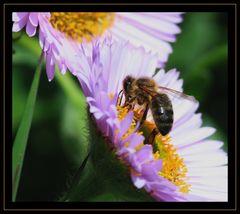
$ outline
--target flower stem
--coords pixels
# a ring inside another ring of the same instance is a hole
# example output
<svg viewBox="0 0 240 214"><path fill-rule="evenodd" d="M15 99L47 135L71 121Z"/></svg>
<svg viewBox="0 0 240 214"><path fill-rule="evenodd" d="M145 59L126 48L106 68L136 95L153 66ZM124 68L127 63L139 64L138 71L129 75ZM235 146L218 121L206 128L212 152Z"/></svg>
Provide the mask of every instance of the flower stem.
<svg viewBox="0 0 240 214"><path fill-rule="evenodd" d="M15 201L18 189L20 179L21 175L23 162L29 133L33 116L35 103L37 94L40 77L41 72L41 68L44 57L43 52L42 52L35 72L33 81L31 86L26 105L25 110L18 129L14 142L13 146L12 155L12 201Z"/></svg>

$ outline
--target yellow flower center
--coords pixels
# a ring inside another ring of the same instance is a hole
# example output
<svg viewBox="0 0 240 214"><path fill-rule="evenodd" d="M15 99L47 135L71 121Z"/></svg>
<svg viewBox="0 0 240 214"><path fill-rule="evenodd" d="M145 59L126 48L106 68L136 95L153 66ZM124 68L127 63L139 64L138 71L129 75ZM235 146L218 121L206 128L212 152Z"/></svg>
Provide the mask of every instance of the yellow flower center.
<svg viewBox="0 0 240 214"><path fill-rule="evenodd" d="M53 12L52 14L51 12L50 22L54 28L65 34L68 37L74 40L76 40L80 42L84 40L88 42L89 42L93 39L92 38L96 36L100 36L104 33L106 29L110 28L113 24L115 18L115 14L113 13L91 12Z"/></svg>
<svg viewBox="0 0 240 214"><path fill-rule="evenodd" d="M153 154L155 159L161 159L163 162L163 166L159 174L161 176L165 178L171 182L178 187L180 192L187 193L190 191L190 186L187 182L186 175L188 171L183 159L176 153L177 149L171 144L171 140L170 136L163 136L159 133L155 138L153 145ZM155 126L154 122L146 120L143 125L140 131L137 131L138 134L143 134L147 137L156 126ZM132 132L135 127L137 122L141 117L139 111L134 111L134 119L129 129L123 137L124 140ZM117 106L118 113L118 117L120 121L124 119L129 110L125 107ZM138 149L145 144L141 144L139 148L135 148ZM125 145L128 146L128 144Z"/></svg>
<svg viewBox="0 0 240 214"><path fill-rule="evenodd" d="M162 170L158 173L162 176L167 179L174 184L179 187L179 190L184 193L188 193L190 189L190 185L188 184L187 183L186 175L187 171L188 171L186 166L184 163L184 159L179 156L176 152L177 149L170 143L171 141L169 135L168 137L164 137L159 134L159 135L156 136L154 146L156 147L156 151L155 154L160 156L158 157L163 160L163 165Z"/></svg>

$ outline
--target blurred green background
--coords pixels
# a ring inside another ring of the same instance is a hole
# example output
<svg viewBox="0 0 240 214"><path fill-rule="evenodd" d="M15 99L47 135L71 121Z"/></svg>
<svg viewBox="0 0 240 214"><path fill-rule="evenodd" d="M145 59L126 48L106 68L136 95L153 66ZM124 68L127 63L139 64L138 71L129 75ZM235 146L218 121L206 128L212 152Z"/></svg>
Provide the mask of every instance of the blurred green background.
<svg viewBox="0 0 240 214"><path fill-rule="evenodd" d="M50 201L57 200L66 189L75 169L79 168L79 163L84 159L86 151L86 146L81 141L81 132L76 132L76 130L81 130L79 126L80 117L79 119L78 111L63 92L61 85L55 78L50 84L46 78L45 66L43 66L33 120L27 147L19 191L17 197L17 201ZM184 22L180 24L182 32L177 38L177 42L173 44L173 51L166 66L167 70L172 68L176 68L181 72L181 76L184 80L184 85L185 93L193 95L200 101L200 106L198 111L202 113L204 126L213 126L218 130L211 138L224 141L224 149L227 150L227 41L227 13L186 13L184 16ZM13 140L14 138L22 116L38 59L36 55L31 52L31 48L19 44L19 40L14 39L13 44L13 80L12 78L13 96L12 122L13 128ZM19 39L26 39L29 44L35 39L37 43L37 38L28 38L23 36ZM14 33L12 38L17 38L22 33Z"/></svg>

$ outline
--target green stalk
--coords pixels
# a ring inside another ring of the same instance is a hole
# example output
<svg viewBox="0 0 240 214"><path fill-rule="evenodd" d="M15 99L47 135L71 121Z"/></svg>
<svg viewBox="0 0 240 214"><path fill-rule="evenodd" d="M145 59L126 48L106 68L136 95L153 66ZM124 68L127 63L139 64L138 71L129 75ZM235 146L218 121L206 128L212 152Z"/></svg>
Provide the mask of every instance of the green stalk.
<svg viewBox="0 0 240 214"><path fill-rule="evenodd" d="M24 113L20 123L19 128L17 132L13 146L12 155L12 187L12 201L15 201L19 185L22 169L27 142L30 129L34 110L38 88L40 78L42 62L43 62L43 54L41 54L38 65L35 72L33 81L31 86L26 105Z"/></svg>

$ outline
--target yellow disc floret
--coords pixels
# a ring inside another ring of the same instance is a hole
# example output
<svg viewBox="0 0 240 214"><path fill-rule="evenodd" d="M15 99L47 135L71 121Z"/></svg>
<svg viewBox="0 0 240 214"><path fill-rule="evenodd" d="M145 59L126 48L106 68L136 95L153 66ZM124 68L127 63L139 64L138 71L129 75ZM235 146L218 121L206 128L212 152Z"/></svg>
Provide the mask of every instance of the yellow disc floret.
<svg viewBox="0 0 240 214"><path fill-rule="evenodd" d="M91 41L94 36L101 36L104 32L104 31L112 26L114 22L115 17L114 13L92 12L53 12L52 14L51 12L50 22L54 28L65 34L67 37L80 42L84 40L88 42Z"/></svg>
<svg viewBox="0 0 240 214"><path fill-rule="evenodd" d="M190 186L191 185L187 184L187 180L186 176L187 172L188 171L186 166L184 163L184 159L180 157L177 153L177 149L171 144L171 138L169 135L163 136L161 134L157 134L155 138L153 145L153 150L155 159L161 159L163 162L163 166L159 174L160 175L167 179L174 184L179 187L179 190L184 193L188 193L190 190ZM151 121L145 121L143 125L143 129L145 134L149 134L151 131L155 126L155 124Z"/></svg>
<svg viewBox="0 0 240 214"><path fill-rule="evenodd" d="M185 193L189 192L190 185L185 181L187 181L186 177L187 169L186 165L184 163L184 159L179 156L176 152L177 150L170 142L170 137L163 137L159 134L155 139L155 145L156 145L159 156L163 161L163 166L159 174L177 186L178 186L180 191Z"/></svg>

